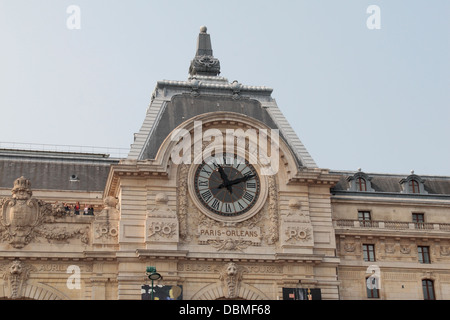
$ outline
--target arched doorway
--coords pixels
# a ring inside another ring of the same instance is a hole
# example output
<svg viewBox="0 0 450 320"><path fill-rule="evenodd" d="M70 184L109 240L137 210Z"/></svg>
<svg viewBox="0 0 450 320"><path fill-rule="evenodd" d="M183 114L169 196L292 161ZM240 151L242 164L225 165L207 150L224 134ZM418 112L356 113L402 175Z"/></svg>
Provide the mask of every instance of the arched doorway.
<svg viewBox="0 0 450 320"><path fill-rule="evenodd" d="M21 290L20 294L16 297L12 298L10 293L10 289L4 285L0 285L0 300L64 300L69 299L65 295L58 291L50 287L46 288L40 285L36 284L24 284L24 286Z"/></svg>
<svg viewBox="0 0 450 320"><path fill-rule="evenodd" d="M191 300L229 300L225 296L223 289L222 283L214 283L201 288L197 293L192 296ZM239 290L235 298L231 300L269 300L269 298L261 291L253 286L243 283L241 283Z"/></svg>

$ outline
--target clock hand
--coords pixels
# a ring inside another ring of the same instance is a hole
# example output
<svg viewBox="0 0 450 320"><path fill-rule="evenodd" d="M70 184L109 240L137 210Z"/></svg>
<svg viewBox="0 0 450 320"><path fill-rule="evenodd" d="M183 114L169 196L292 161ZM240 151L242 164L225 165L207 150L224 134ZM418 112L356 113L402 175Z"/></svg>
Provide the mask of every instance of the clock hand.
<svg viewBox="0 0 450 320"><path fill-rule="evenodd" d="M220 174L221 177L224 182L224 183L228 183L228 181L229 181L227 176L223 169L220 165L218 165L218 169L217 169Z"/></svg>
<svg viewBox="0 0 450 320"><path fill-rule="evenodd" d="M232 185L247 181L248 180L256 176L256 174L252 174L254 175L250 175L239 178L228 182L228 185Z"/></svg>
<svg viewBox="0 0 450 320"><path fill-rule="evenodd" d="M232 192L232 188L230 184L227 176L222 167L219 164L217 169L220 174L221 177L223 181L224 182L220 185L219 185L218 189L224 188L225 186L230 193L231 194Z"/></svg>

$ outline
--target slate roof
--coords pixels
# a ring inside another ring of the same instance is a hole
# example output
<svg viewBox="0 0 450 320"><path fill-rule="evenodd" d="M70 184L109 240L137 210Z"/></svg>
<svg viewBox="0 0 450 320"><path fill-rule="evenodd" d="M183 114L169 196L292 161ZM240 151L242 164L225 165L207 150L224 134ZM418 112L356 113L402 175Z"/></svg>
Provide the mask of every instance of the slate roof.
<svg viewBox="0 0 450 320"><path fill-rule="evenodd" d="M371 178L371 187L374 189L375 193L401 193L402 190L400 181L407 178L409 175L390 174L364 173ZM450 177L440 176L432 176L420 175L420 178L424 180L424 187L428 194L429 195L446 195L450 196ZM355 174L356 172L331 171L332 174L338 174L342 176L336 186L332 188L332 192L347 192L349 187L347 179Z"/></svg>
<svg viewBox="0 0 450 320"><path fill-rule="evenodd" d="M57 190L88 191L86 192L96 191L103 192L109 172L111 164L118 163L119 159L111 159L107 155L57 152L0 149L0 188L12 189L14 180L22 176L30 180L32 190Z"/></svg>

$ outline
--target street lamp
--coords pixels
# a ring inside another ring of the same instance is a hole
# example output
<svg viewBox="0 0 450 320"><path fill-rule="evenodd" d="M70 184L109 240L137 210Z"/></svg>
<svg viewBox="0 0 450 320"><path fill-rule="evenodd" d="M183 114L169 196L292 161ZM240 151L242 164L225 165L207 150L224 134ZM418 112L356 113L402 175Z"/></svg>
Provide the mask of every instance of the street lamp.
<svg viewBox="0 0 450 320"><path fill-rule="evenodd" d="M156 267L151 266L147 266L146 270L146 274L151 281L151 291L152 289L151 296L151 300L154 300L154 281L161 279L163 277L158 273L156 271Z"/></svg>

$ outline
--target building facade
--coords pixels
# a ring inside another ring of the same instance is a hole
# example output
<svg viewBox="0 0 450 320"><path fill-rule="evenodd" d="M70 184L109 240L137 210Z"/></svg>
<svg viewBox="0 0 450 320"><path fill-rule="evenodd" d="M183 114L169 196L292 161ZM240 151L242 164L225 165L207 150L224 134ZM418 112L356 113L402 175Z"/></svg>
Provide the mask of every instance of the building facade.
<svg viewBox="0 0 450 320"><path fill-rule="evenodd" d="M103 154L6 150L0 151L0 273L0 299L186 299L450 299L450 178L369 174L362 172L340 172L318 167L277 106L270 88L244 85L220 76L220 61L213 55L210 36L202 26L198 38L196 54L190 65L188 81L158 81L143 123L126 158L113 158ZM150 273L161 275L162 279L149 280Z"/></svg>

